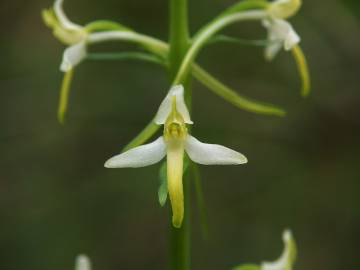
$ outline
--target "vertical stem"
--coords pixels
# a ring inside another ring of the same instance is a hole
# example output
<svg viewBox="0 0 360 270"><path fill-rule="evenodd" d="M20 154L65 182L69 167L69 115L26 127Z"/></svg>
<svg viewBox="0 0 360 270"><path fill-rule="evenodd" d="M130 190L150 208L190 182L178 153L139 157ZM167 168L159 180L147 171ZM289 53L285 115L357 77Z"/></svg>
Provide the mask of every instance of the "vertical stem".
<svg viewBox="0 0 360 270"><path fill-rule="evenodd" d="M169 39L170 49L169 53L170 71L170 75L172 81L174 79L182 62L184 56L187 50L189 45L188 14L187 0L170 0L170 28Z"/></svg>
<svg viewBox="0 0 360 270"><path fill-rule="evenodd" d="M170 80L173 81L177 73L182 62L183 58L187 51L189 44L188 12L187 0L170 0L170 25L169 42L170 46L169 57L169 70ZM184 189L184 217L182 227L178 229L173 227L170 221L170 242L171 240L170 249L170 270L190 270L190 188L189 173L185 172L183 181ZM180 82L185 87L185 101L190 111L191 97L190 80L188 76Z"/></svg>

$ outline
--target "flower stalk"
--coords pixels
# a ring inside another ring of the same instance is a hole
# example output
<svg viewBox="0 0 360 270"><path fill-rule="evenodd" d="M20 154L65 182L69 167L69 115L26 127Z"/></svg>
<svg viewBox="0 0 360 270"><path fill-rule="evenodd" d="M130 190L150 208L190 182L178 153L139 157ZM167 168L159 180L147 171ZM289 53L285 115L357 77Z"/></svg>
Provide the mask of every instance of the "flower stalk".
<svg viewBox="0 0 360 270"><path fill-rule="evenodd" d="M191 47L185 55L178 72L174 80L173 84L177 84L181 83L188 74L190 70L191 66L202 47L218 32L227 26L239 21L250 20L259 20L267 18L268 14L264 11L260 10L253 10L249 11L236 13L225 16L215 20L202 29L195 37Z"/></svg>

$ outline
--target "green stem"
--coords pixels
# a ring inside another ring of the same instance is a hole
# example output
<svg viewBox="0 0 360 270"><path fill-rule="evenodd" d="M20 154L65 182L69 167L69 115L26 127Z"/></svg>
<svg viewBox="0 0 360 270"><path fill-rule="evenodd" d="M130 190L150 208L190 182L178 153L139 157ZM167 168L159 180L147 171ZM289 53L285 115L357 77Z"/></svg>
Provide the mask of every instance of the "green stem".
<svg viewBox="0 0 360 270"><path fill-rule="evenodd" d="M194 183L197 202L198 207L201 226L203 237L205 239L207 239L208 235L208 225L206 207L204 196L203 192L201 179L199 169L197 164L193 163L192 162L191 171L192 169Z"/></svg>
<svg viewBox="0 0 360 270"><path fill-rule="evenodd" d="M242 96L215 78L199 66L193 63L192 68L193 76L201 83L206 86L209 90L221 97L225 100L234 105L247 111L256 113L277 115L278 116L283 116L287 113L280 108L270 104L261 103Z"/></svg>
<svg viewBox="0 0 360 270"><path fill-rule="evenodd" d="M188 16L187 0L170 0L170 26L169 39L170 49L169 53L170 71L170 76L172 80L174 78L180 66L184 56L188 48L189 44Z"/></svg>
<svg viewBox="0 0 360 270"><path fill-rule="evenodd" d="M222 17L219 18L210 23L200 30L193 40L192 45L187 52L182 62L174 81L174 85L184 80L184 78L188 76L189 71L193 62L200 50L211 38L215 34L227 26L239 21L250 20L260 20L265 18L269 15L265 11L259 10L250 10L252 11L247 11L233 14Z"/></svg>
<svg viewBox="0 0 360 270"><path fill-rule="evenodd" d="M165 64L163 60L161 58L149 53L146 53L134 51L135 52L130 52L110 53L90 53L87 55L87 59L90 60L96 60L94 61L103 60L113 61L124 60L137 60L158 64L164 66Z"/></svg>
<svg viewBox="0 0 360 270"><path fill-rule="evenodd" d="M281 116L285 115L285 111L280 108L270 104L266 104L253 100L248 99L239 95L232 89L213 77L199 66L195 62L192 65L192 75L210 90L236 106L247 111L264 114ZM148 36L133 32L129 33L118 31L109 31L111 32L93 33L88 39L88 44L93 44L113 40L118 40L130 42L138 44L145 48L148 51L159 57L158 59L163 61L164 65L169 66L168 56L169 50L168 44L160 40ZM185 99L190 110L191 104L191 89L188 84L186 88ZM115 58L124 58L124 54L120 57ZM171 70L175 70L173 67Z"/></svg>
<svg viewBox="0 0 360 270"><path fill-rule="evenodd" d="M170 15L169 52L169 72L170 80L173 81L178 71L184 56L186 54L189 44L188 12L187 0L170 0ZM170 239L171 243L170 258L170 266L171 270L190 270L190 195L189 174L186 173L183 181L184 195L184 218L181 228L176 228L170 225ZM184 85L185 93L185 98L188 108L190 109L191 97L190 80L189 76L185 76L177 82Z"/></svg>

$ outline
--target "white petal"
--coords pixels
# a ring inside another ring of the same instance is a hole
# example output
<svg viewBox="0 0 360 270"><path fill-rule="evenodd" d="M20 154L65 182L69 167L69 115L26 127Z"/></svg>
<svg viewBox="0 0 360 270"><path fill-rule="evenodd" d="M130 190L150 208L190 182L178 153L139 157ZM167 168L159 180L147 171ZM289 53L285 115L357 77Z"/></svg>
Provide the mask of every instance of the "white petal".
<svg viewBox="0 0 360 270"><path fill-rule="evenodd" d="M89 258L85 255L78 255L76 259L75 268L75 270L91 270L91 263Z"/></svg>
<svg viewBox="0 0 360 270"><path fill-rule="evenodd" d="M291 24L284 20L280 19L275 19L271 19L263 20L262 24L268 31L268 40L270 44L265 48L265 58L268 60L272 60L280 50L283 46L285 50L289 50L293 48L293 47L300 42L300 38L291 25Z"/></svg>
<svg viewBox="0 0 360 270"><path fill-rule="evenodd" d="M274 41L265 47L265 53L264 51L265 59L271 62L275 57L280 51L283 46L281 42L278 42Z"/></svg>
<svg viewBox="0 0 360 270"><path fill-rule="evenodd" d="M234 165L247 163L247 159L244 155L226 147L220 145L214 144L206 144L199 141L195 138L190 135L186 137L185 149L191 160L197 163L205 165Z"/></svg>
<svg viewBox="0 0 360 270"><path fill-rule="evenodd" d="M285 230L283 234L284 250L282 254L279 259L273 262L263 262L261 265L261 270L289 270L293 269L291 267L295 259L296 248L295 245L291 232L289 230Z"/></svg>
<svg viewBox="0 0 360 270"><path fill-rule="evenodd" d="M172 97L176 96L176 106L178 111L182 116L185 122L185 123L190 124L194 124L193 123L190 118L190 115L185 103L184 98L184 89L182 85L177 85L172 87L165 98L162 102L159 108L156 116L154 122L159 125L165 124L166 120L170 113L172 109Z"/></svg>
<svg viewBox="0 0 360 270"><path fill-rule="evenodd" d="M154 164L158 162L163 159L166 154L166 146L162 136L154 142L131 149L119 155L115 156L111 158L103 165L107 168L123 168L127 167L132 168L143 167Z"/></svg>
<svg viewBox="0 0 360 270"><path fill-rule="evenodd" d="M62 62L60 68L61 71L66 72L70 70L77 65L85 58L87 53L86 48L86 43L84 42L80 42L67 48L64 52Z"/></svg>
<svg viewBox="0 0 360 270"><path fill-rule="evenodd" d="M56 0L54 4L54 11L61 25L65 28L69 30L81 30L82 28L83 27L74 23L69 20L64 12L63 7L63 0Z"/></svg>
<svg viewBox="0 0 360 270"><path fill-rule="evenodd" d="M291 25L290 24L290 28L287 36L286 37L284 44L284 49L286 50L290 50L301 41L300 37L295 31Z"/></svg>

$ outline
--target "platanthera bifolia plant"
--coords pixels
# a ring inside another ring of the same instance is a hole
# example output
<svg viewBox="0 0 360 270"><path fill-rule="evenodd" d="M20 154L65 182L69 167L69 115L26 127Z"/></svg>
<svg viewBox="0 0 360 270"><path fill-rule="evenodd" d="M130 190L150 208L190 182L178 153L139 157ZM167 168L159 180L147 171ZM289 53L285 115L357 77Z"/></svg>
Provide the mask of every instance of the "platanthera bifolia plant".
<svg viewBox="0 0 360 270"><path fill-rule="evenodd" d="M199 29L194 35L190 35L188 27L188 0L170 0L169 33L168 42L140 33L129 27L117 22L106 20L93 21L83 26L72 22L66 15L63 9L63 0L56 0L52 8L43 11L42 16L46 25L53 30L54 36L68 47L64 51L60 69L64 74L60 95L58 114L59 123L65 123L69 94L74 71L85 59L100 60L108 59L115 60L133 59L161 65L170 77L169 90L150 123L125 147L122 153L114 156L105 162L105 168L144 167L163 161L160 170L161 182L158 193L160 205L165 206L168 194L172 212L171 240L170 253L171 259L170 270L190 270L190 217L189 213L190 201L189 188L191 183L195 183L199 205L203 205L199 169L197 164L210 165L238 165L247 163L247 158L241 153L220 145L203 143L191 135L191 130L196 127L191 119L192 98L191 80L197 80L212 92L240 109L257 114L284 116L286 112L279 107L249 99L242 96L225 84L214 77L195 62L196 58L203 48L212 43L231 42L264 47L265 60L272 61L281 50L291 51L296 63L302 83L301 94L305 97L309 94L310 84L307 63L299 44L300 38L287 19L296 14L302 5L301 0L278 0L270 2L265 0L243 0L226 9L208 23ZM264 262L258 265L254 264L239 265L233 269L240 270L291 270L296 257L296 246L290 230L285 230L283 236L285 248L279 259L274 262ZM218 34L226 27L246 21L259 22L267 31L267 38L263 40L247 40ZM114 41L136 44L138 51L106 52L88 52L88 48L94 44L109 42ZM78 259L76 269L90 270L91 266L89 259L82 254ZM149 139L162 127L164 133L154 141L146 144Z"/></svg>

